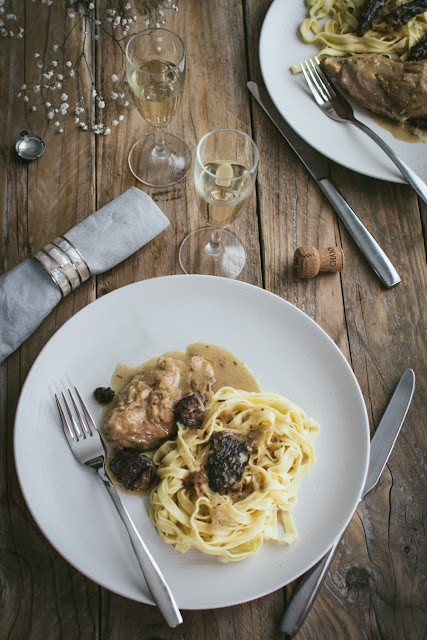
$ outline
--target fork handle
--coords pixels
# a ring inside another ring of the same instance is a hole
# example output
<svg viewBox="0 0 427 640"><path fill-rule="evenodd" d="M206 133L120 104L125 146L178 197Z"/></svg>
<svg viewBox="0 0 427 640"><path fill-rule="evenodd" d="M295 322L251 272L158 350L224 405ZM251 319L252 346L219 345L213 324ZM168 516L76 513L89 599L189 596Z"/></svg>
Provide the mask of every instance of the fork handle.
<svg viewBox="0 0 427 640"><path fill-rule="evenodd" d="M126 528L141 569L150 590L157 605L161 611L166 621L170 627L175 627L183 622L182 616L170 590L162 575L160 570L138 531L130 515L122 501L119 494L108 478L103 468L100 468L98 473L114 504Z"/></svg>
<svg viewBox="0 0 427 640"><path fill-rule="evenodd" d="M386 287L390 288L401 281L397 272L387 256L367 229L362 223L356 214L327 177L318 181L318 185L325 194L329 200L358 247L377 275Z"/></svg>
<svg viewBox="0 0 427 640"><path fill-rule="evenodd" d="M407 181L413 188L423 201L427 204L427 184L404 162L401 159L389 146L385 141L372 130L354 117L353 123L372 138L383 150L390 158L398 168Z"/></svg>

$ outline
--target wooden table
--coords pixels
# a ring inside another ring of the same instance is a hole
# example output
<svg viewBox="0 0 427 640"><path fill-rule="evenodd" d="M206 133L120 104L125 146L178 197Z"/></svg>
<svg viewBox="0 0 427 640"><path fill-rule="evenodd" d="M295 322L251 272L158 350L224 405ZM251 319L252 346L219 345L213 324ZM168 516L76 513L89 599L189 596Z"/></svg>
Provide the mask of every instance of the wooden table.
<svg viewBox="0 0 427 640"><path fill-rule="evenodd" d="M248 248L248 261L240 279L264 288L290 301L317 322L339 346L353 369L363 393L373 434L404 368L413 367L417 376L417 387L407 419L380 482L360 506L347 531L329 575L298 638L421 639L426 629L425 584L426 556L423 535L425 432L426 210L409 187L371 179L332 164L331 169L335 183L399 270L403 282L391 290L385 290L294 153L250 98L245 83L250 79L261 82L258 55L259 33L271 0L180 0L178 12L167 12L167 26L184 37L188 55L188 77L182 105L169 130L183 136L193 148L204 133L219 126L231 126L251 133L259 147L260 161L256 192L235 228ZM128 283L156 276L181 273L176 252L185 233L201 225L191 177L170 189L147 189L133 179L126 162L130 143L147 128L131 104L127 118L106 137L80 131L71 118L66 118L62 134L49 124L42 109L24 114L23 101L15 96L23 82L30 83L35 74L34 52L44 55L54 42L61 42L68 24L62 2L55 2L50 9L29 0L15 3L18 22L26 28L26 38L2 40L1 71L1 271L5 271L24 261L57 235L62 233L134 184L148 192L168 217L172 225L152 242L111 271L89 281L59 304L32 337L0 367L1 500L0 605L0 638L10 640L158 638L149 628L165 629L159 612L153 607L126 600L89 581L56 553L36 526L24 502L16 476L12 441L15 410L22 384L39 351L66 320L96 298ZM277 628L295 583L260 599L239 606L210 611L184 611L184 624L166 636L184 640L265 640L284 637ZM294 249L304 244L342 246L346 257L345 271L308 280L297 279L292 268ZM97 44L92 68L106 97L116 88L110 76L122 69L120 50L104 37ZM22 128L32 129L44 137L48 148L39 160L28 164L17 157L14 145ZM79 49L81 36L76 31L69 47Z"/></svg>

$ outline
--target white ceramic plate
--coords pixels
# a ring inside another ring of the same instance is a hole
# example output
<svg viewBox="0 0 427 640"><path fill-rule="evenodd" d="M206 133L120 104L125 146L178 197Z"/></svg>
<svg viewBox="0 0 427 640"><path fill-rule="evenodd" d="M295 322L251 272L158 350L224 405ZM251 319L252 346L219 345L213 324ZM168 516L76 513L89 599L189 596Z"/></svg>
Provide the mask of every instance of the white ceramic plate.
<svg viewBox="0 0 427 640"><path fill-rule="evenodd" d="M405 182L400 173L385 153L365 134L353 125L336 122L327 117L317 106L302 75L292 75L289 69L291 65L300 63L318 53L319 49L316 45L304 44L298 35L299 26L306 14L306 6L304 0L274 0L267 14L261 32L259 53L262 73L265 85L278 110L296 132L316 149L334 161L350 169L372 177L395 182ZM398 140L390 133L375 123L367 111L352 101L356 117L376 132L423 180L427 181L427 149L425 143L411 143Z"/></svg>
<svg viewBox="0 0 427 640"><path fill-rule="evenodd" d="M343 355L322 329L293 305L259 288L237 281L206 276L181 275L145 280L117 290L97 300L72 317L52 338L39 355L24 384L17 409L14 438L16 468L23 493L31 513L47 538L62 556L85 575L110 590L137 601L152 603L152 598L140 574L125 531L106 492L94 474L75 461L61 429L53 394L73 383L77 385L93 414L99 419L102 411L91 394L96 387L107 385L116 366L120 362L136 365L172 349L184 350L188 344L199 341L222 345L243 360L258 378L264 390L279 392L296 402L321 423L321 431L316 444L317 462L300 487L294 515L300 539L288 548L266 542L257 555L239 563L223 564L215 559L193 550L184 555L162 541L148 517L146 501L134 496L124 496L126 505L175 594L179 607L185 609L208 609L241 603L274 591L302 574L324 554L347 525L360 498L366 475L369 453L369 427L364 402L357 382Z"/></svg>

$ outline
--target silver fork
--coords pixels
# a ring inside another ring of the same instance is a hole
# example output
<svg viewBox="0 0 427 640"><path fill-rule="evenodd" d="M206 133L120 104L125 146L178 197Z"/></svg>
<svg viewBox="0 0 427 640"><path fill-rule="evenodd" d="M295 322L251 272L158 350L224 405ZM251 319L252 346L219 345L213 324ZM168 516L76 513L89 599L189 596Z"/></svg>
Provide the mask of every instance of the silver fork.
<svg viewBox="0 0 427 640"><path fill-rule="evenodd" d="M391 159L409 183L425 203L427 203L427 184L411 169L401 159L379 136L367 126L355 118L352 107L339 90L336 90L328 78L326 74L319 65L319 58L315 57L301 63L301 70L317 104L325 114L335 121L343 122L348 121L355 125L371 137Z"/></svg>
<svg viewBox="0 0 427 640"><path fill-rule="evenodd" d="M93 419L76 387L73 387L78 398L82 411L80 411L71 391L68 389L76 420L63 392L62 395L63 407L56 393L55 397L65 436L72 451L77 460L91 469L97 474L108 492L128 532L133 548L146 581L155 601L169 626L175 627L184 621L171 592L159 568L144 542L114 486L110 481L105 470L106 448Z"/></svg>

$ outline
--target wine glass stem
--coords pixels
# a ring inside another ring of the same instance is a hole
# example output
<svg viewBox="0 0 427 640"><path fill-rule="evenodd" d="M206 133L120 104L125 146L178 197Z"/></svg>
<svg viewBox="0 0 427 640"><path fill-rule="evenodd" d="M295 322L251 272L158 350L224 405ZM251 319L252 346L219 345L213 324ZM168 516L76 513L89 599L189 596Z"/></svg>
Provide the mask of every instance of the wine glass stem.
<svg viewBox="0 0 427 640"><path fill-rule="evenodd" d="M155 140L155 146L153 150L153 157L158 160L162 161L168 158L169 154L165 144L165 127L159 126L154 126Z"/></svg>
<svg viewBox="0 0 427 640"><path fill-rule="evenodd" d="M210 241L208 245L206 246L206 250L209 254L214 255L220 255L222 252L220 229L213 229L211 233Z"/></svg>

